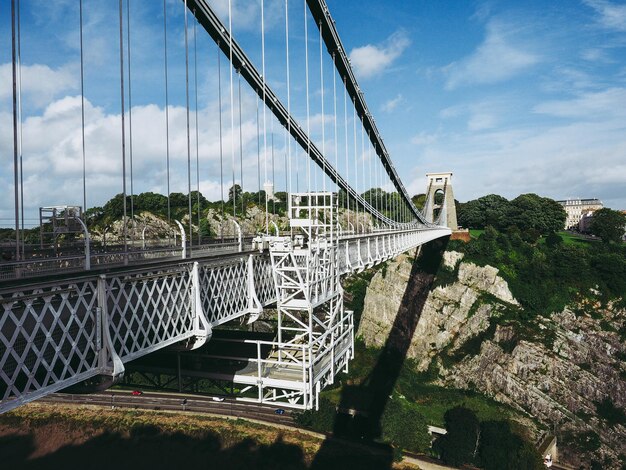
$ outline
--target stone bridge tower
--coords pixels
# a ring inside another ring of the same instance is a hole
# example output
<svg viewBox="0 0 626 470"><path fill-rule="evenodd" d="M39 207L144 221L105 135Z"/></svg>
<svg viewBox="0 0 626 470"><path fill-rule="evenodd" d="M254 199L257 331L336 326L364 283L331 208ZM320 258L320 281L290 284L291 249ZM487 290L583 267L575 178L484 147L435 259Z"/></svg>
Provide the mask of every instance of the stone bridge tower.
<svg viewBox="0 0 626 470"><path fill-rule="evenodd" d="M452 176L452 172L445 172L441 173L427 173L428 183L424 208L424 212L426 219L430 222L438 223L453 230L458 230L456 210L451 180ZM435 211L439 209L438 215L435 218Z"/></svg>

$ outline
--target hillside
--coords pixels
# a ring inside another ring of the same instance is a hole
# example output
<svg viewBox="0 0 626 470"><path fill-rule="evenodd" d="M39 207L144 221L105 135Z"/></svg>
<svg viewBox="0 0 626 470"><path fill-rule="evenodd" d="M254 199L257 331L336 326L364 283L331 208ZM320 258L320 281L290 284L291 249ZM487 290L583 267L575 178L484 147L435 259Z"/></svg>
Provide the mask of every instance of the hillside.
<svg viewBox="0 0 626 470"><path fill-rule="evenodd" d="M292 429L285 429L239 419L235 420L208 416L118 409L109 411L98 407L73 407L37 403L27 405L0 416L0 453L2 457L2 469L50 469L54 468L125 469L133 470L170 468L195 468L262 469L309 469L314 460L323 468L345 468L335 466L334 462L345 455L351 455L358 468L386 468L400 470L416 467L406 464L397 463L390 466L381 463L385 455L357 444L344 444L337 452L326 452L322 459L319 454L323 439Z"/></svg>
<svg viewBox="0 0 626 470"><path fill-rule="evenodd" d="M484 240L461 247L470 254L448 250L410 341L407 355L414 370L428 374L431 384L480 393L531 417L536 424L527 428L535 441L548 432L557 435L562 458L574 464L596 465L592 468L622 468L626 463L626 345L626 311L621 298L615 295L619 288L610 277L596 279L595 287L585 291L572 284L565 293L550 290L556 283L554 277L544 274L543 282L547 289L531 291L533 280L518 277L514 284L521 289L523 301L516 299L499 269L484 263L506 256L503 250L483 251ZM408 256L400 256L374 275L365 296L363 313L357 335L370 347L382 347L392 329L414 261ZM579 272L579 283L586 283L599 274ZM520 274L510 262L508 276ZM468 261L473 257L482 263Z"/></svg>

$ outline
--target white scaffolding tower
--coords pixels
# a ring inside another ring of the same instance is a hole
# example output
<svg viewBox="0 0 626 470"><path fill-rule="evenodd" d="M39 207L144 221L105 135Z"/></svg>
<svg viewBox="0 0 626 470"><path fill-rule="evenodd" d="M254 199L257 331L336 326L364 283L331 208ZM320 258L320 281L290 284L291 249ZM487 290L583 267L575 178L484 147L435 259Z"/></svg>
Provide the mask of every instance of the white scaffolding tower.
<svg viewBox="0 0 626 470"><path fill-rule="evenodd" d="M342 288L340 284L338 262L337 223L337 197L335 193L322 192L318 193L295 193L290 195L288 208L291 228L291 237L274 237L269 244L277 297L278 332L278 346L275 351L279 364L302 366L304 387L301 394L294 394L290 404L307 409L317 407L320 390L333 382L337 372L346 369L354 349L352 312L344 309ZM294 355L290 352L295 347L301 354Z"/></svg>
<svg viewBox="0 0 626 470"><path fill-rule="evenodd" d="M189 353L203 363L195 370L187 370L182 373L229 383L238 400L279 404L285 407L304 409L318 408L320 390L332 382L338 372L347 371L349 361L354 355L354 329L352 312L344 309L339 266L337 231L337 195L329 192L291 194L288 203L291 231L289 236L262 236L257 241L257 247L269 250L277 300L277 331L273 341L223 337L215 333L208 347L213 348L208 354ZM259 316L252 315L251 322Z"/></svg>

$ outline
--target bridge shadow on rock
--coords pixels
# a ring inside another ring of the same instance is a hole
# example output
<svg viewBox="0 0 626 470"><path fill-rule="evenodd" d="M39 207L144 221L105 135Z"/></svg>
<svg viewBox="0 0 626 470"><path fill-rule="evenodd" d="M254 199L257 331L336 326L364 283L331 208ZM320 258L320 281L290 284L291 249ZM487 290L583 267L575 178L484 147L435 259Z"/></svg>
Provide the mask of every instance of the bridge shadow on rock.
<svg viewBox="0 0 626 470"><path fill-rule="evenodd" d="M333 433L323 444L316 456L311 468L315 470L323 470L332 468L387 469L391 468L393 463L393 450L389 445L378 442L382 436L381 422L385 408L399 376L416 328L442 259L449 238L445 238L432 241L422 246L420 253L413 264L410 277L392 328L375 365L369 374L360 384L344 386L334 420ZM366 444L372 449L373 454L365 454L361 451L353 454L347 444L355 441Z"/></svg>
<svg viewBox="0 0 626 470"><path fill-rule="evenodd" d="M133 426L129 436L114 432L104 432L78 445L66 445L51 453L37 457L32 457L33 452L41 452L35 442L36 438L32 435L20 435L0 437L0 451L2 455L2 468L12 469L39 470L85 468L92 470L143 470L191 468L198 469L225 468L223 469L302 470L307 468L303 453L299 446L283 442L280 436L271 444L260 444L249 438L243 440L229 447L223 447L218 436L207 432L200 436L193 437L182 433L167 433L152 425ZM58 436L50 435L50 439L56 440ZM40 442L40 446L46 447Z"/></svg>

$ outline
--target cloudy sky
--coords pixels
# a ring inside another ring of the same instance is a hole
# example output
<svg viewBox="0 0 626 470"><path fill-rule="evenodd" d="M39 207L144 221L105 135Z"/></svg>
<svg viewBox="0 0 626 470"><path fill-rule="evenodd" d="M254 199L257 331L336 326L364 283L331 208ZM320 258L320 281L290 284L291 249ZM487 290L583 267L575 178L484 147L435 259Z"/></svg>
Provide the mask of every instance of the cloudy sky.
<svg viewBox="0 0 626 470"><path fill-rule="evenodd" d="M327 0L370 110L409 192L424 192L426 172L453 171L455 195L461 202L493 192L511 198L528 191L555 198L600 197L609 207L626 209L626 3L613 0L529 1L419 1ZM33 219L39 206L83 203L79 19L76 0L21 0L21 22L23 163L26 218ZM290 146L300 182L307 176L303 153L285 139L284 131L260 108L257 121L257 96L242 82L240 100L238 74L233 75L232 102L228 61L218 57L217 47L199 28L195 42L190 17L190 152L193 190L198 178L202 193L215 200L234 178L250 190L257 190L259 180L274 179L278 191L287 187L284 161ZM185 87L184 10L180 0L167 0L169 130L166 126L163 13L161 1L130 0L131 93L128 97L128 49L125 54L127 160L131 145L128 109L132 103L133 192L150 191L166 192L166 153L169 145L171 190L187 193L187 130ZM284 0L265 0L265 67L267 80L286 105L288 89L292 112L333 162L363 190L371 184L384 185L358 129L354 136L352 107L345 109L339 83L334 97L330 57L320 58L316 25L308 21L308 51L304 47L304 14L302 2L289 3L290 85L286 81ZM100 205L122 189L118 1L84 0L85 148L88 206ZM0 201L0 225L10 225L13 211L13 161L11 107L10 0L0 0L0 182L8 194ZM233 32L257 67L262 70L260 1L233 0ZM309 121L306 117L305 52L309 53ZM223 21L228 22L228 0L212 0ZM196 150L200 169L196 174ZM196 99L198 127L196 142Z"/></svg>

